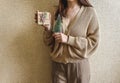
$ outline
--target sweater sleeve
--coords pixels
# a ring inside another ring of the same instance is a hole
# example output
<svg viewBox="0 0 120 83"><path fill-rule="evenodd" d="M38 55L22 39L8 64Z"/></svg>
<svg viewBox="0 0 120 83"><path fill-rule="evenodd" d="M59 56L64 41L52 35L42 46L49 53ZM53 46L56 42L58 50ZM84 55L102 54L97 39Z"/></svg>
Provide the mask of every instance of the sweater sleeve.
<svg viewBox="0 0 120 83"><path fill-rule="evenodd" d="M43 40L46 46L47 45L49 48L50 46L51 52L53 50L55 41L52 35L52 31L44 31L43 34Z"/></svg>
<svg viewBox="0 0 120 83"><path fill-rule="evenodd" d="M74 50L79 51L80 55L80 57L87 58L93 53L94 53L94 52L98 46L99 40L99 26L97 18L95 11L94 13L89 24L87 31L87 36L86 37L78 36L77 37L71 36L69 34L67 44L68 44L74 48Z"/></svg>

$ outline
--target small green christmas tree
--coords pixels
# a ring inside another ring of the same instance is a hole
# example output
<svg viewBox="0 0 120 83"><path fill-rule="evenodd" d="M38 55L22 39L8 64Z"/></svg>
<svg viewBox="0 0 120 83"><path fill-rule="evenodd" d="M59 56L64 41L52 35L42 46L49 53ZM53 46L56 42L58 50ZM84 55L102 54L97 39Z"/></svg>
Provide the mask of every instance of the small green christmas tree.
<svg viewBox="0 0 120 83"><path fill-rule="evenodd" d="M53 28L53 32L62 32L62 23L61 25L62 22L60 14L59 14L56 21L55 26Z"/></svg>

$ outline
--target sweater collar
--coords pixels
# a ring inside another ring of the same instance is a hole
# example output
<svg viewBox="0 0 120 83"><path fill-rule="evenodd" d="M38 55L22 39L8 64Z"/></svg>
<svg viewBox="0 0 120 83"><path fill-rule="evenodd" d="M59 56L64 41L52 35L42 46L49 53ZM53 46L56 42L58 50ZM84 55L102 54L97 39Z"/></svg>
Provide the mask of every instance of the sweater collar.
<svg viewBox="0 0 120 83"><path fill-rule="evenodd" d="M78 20L79 20L82 13L84 9L84 6L81 6L80 10L79 10L77 15L75 17L69 24L67 27L68 31L66 34L68 35L73 27L75 26ZM65 32L65 28L63 28L63 32Z"/></svg>

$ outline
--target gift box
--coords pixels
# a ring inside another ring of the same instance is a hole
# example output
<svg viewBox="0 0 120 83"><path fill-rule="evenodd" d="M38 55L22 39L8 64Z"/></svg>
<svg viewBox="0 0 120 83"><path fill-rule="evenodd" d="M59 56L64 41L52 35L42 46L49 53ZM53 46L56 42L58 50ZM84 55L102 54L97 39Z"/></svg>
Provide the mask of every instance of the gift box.
<svg viewBox="0 0 120 83"><path fill-rule="evenodd" d="M39 21L37 21L39 25L51 24L50 23L51 18L50 17L50 13L48 12L43 12L37 11L37 20Z"/></svg>

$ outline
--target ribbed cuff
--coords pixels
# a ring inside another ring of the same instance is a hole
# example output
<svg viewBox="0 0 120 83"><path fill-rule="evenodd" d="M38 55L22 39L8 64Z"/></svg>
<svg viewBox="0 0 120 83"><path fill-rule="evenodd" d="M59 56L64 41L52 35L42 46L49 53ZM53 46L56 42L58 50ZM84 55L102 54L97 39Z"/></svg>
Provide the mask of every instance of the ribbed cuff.
<svg viewBox="0 0 120 83"><path fill-rule="evenodd" d="M68 39L67 43L71 45L74 45L75 41L75 37L69 36L68 35Z"/></svg>

